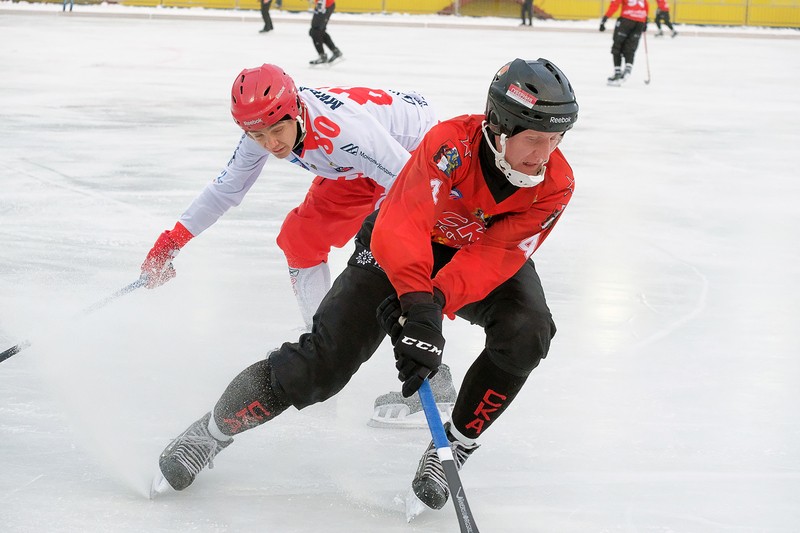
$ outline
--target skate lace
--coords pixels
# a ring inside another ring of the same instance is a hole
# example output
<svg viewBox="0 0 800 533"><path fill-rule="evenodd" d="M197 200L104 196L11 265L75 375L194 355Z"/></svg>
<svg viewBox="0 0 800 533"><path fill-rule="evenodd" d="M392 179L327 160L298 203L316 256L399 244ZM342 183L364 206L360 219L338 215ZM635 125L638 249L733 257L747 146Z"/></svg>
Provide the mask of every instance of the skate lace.
<svg viewBox="0 0 800 533"><path fill-rule="evenodd" d="M222 448L210 434L199 429L194 432L187 432L182 438L180 443L175 449L173 453L173 458L187 469L193 475L197 475L207 464L209 469L213 468L213 459Z"/></svg>
<svg viewBox="0 0 800 533"><path fill-rule="evenodd" d="M423 478L427 477L431 479L445 491L445 494L449 493L448 487L444 470L432 441L425 453L424 466L422 476ZM449 443L458 470L460 470L467 459L474 450L478 448L478 445L469 446L457 441Z"/></svg>

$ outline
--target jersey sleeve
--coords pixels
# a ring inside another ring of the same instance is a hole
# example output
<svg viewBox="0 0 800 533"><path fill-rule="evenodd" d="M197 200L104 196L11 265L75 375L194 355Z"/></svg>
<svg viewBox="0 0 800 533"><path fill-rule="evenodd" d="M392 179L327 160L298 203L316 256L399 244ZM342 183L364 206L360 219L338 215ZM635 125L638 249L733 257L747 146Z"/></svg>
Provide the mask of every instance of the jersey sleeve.
<svg viewBox="0 0 800 533"><path fill-rule="evenodd" d="M451 182L447 179L434 183L430 176L434 175L433 155L441 144L443 137L435 127L428 133L401 172L380 209L373 232L371 246L373 254L391 281L398 295L414 292L433 292L433 282L431 278L433 259L431 247L431 232L437 216L436 205L441 197L450 193Z"/></svg>
<svg viewBox="0 0 800 533"><path fill-rule="evenodd" d="M243 135L229 162L218 176L211 182L205 188L194 200L182 215L179 220L194 236L198 235L216 222L229 208L239 205L260 174L269 156L267 151L246 135Z"/></svg>
<svg viewBox="0 0 800 533"><path fill-rule="evenodd" d="M620 8L622 0L612 0L612 1L604 15L607 19L613 16L616 11Z"/></svg>

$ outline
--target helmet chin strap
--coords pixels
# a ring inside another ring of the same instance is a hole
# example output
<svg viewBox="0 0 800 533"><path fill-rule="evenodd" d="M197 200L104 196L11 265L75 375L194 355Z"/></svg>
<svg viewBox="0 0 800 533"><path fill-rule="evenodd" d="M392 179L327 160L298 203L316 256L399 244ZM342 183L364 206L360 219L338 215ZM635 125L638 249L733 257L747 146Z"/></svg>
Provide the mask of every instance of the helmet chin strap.
<svg viewBox="0 0 800 533"><path fill-rule="evenodd" d="M303 142L307 133L304 120L303 115L305 111L305 106L301 104L300 109L298 115L296 119L299 132L295 145L293 146L293 150Z"/></svg>
<svg viewBox="0 0 800 533"><path fill-rule="evenodd" d="M495 156L495 163L497 167L504 175L511 184L517 187L526 188L533 187L543 182L546 166L542 165L540 171L535 175L529 175L519 171L512 169L510 164L506 161L505 156L507 134L504 133L500 135L500 143L501 151L499 152L494 148L494 143L490 137L485 119L482 124L483 133L491 149Z"/></svg>

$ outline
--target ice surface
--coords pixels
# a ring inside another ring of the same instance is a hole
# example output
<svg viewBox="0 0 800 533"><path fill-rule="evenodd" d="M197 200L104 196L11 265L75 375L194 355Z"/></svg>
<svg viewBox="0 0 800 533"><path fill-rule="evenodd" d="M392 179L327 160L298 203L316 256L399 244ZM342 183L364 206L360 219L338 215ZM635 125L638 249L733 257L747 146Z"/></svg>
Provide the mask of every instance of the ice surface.
<svg viewBox="0 0 800 533"><path fill-rule="evenodd" d="M313 177L281 161L272 161L243 204L186 247L177 260L178 278L156 291L138 290L87 316L79 311L135 280L147 249L227 161L239 136L228 110L229 83L241 69L269 62L281 64L302 85L365 85L418 90L434 101L442 117L482 111L489 80L499 66L515 57L552 59L569 75L581 104L580 120L561 146L577 174L576 196L536 260L559 330L548 358L540 365L513 406L485 437L461 477L482 532L796 533L800 528L800 343L796 328L800 315L800 184L798 180L800 44L795 31L682 28L678 39L648 39L652 83L645 86L645 50L639 49L632 79L622 88L609 88L611 34L596 32L596 21L539 24L532 31L516 28L516 21L462 19L462 27L438 27L443 18L333 16L329 30L348 60L330 69L310 69L306 62L316 56L307 33L309 14L275 14L275 32L261 35L258 13L212 17L130 18L121 14L173 12L76 5L73 16L56 16L62 6L0 3L0 22L0 349L31 338L32 346L0 365L0 530L12 532L457 532L452 506L405 523L403 498L429 435L421 430L393 431L366 427L374 397L397 387L390 351L384 346L335 400L301 412L288 412L266 426L240 436L188 490L149 502L147 492L158 454L168 441L211 407L233 375L285 340L294 340L301 323L275 237L285 213L299 202ZM446 323L447 359L459 380L483 344L481 331L458 320ZM332 254L334 271L343 266L350 248ZM394 24L399 21L431 21L427 26Z"/></svg>

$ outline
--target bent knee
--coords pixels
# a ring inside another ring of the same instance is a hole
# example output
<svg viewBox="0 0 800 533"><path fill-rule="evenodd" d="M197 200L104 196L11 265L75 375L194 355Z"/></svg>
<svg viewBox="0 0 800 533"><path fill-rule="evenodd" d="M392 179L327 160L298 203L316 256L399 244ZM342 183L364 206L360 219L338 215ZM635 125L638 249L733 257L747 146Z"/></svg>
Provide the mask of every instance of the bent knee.
<svg viewBox="0 0 800 533"><path fill-rule="evenodd" d="M505 320L502 328L487 334L487 345L492 361L499 367L507 372L520 376L526 376L536 368L542 359L547 356L551 341L556 332L556 327L549 312L532 312L524 314L518 314Z"/></svg>

